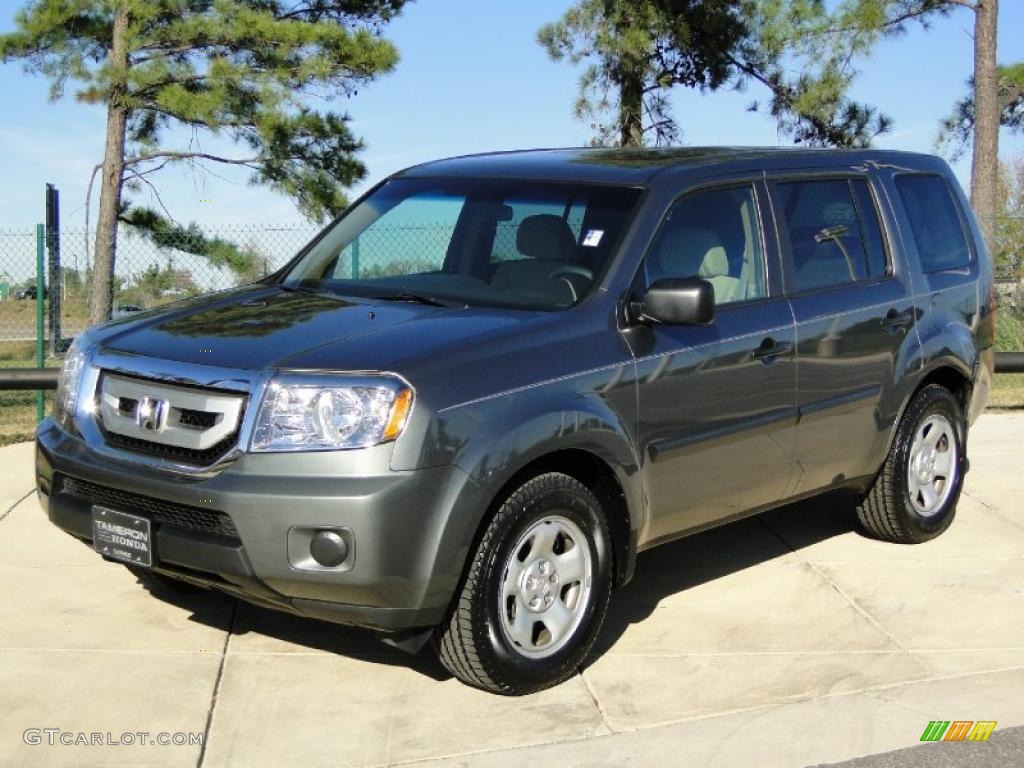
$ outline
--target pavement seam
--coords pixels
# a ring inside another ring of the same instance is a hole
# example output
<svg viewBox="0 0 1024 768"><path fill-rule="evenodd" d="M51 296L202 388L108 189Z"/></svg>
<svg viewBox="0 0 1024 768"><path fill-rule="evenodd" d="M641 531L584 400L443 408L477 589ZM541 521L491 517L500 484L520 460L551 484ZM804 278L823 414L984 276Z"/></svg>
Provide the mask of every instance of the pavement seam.
<svg viewBox="0 0 1024 768"><path fill-rule="evenodd" d="M990 513L1002 521L1018 529L1024 530L1024 526L1017 521L1004 515L1000 509L969 493L962 491L962 495L966 496L973 501L977 503Z"/></svg>
<svg viewBox="0 0 1024 768"><path fill-rule="evenodd" d="M771 704L746 707L636 726L628 726L611 733L598 736L587 735L528 744L494 748L405 760L388 764L388 768L396 766L415 765L502 753L532 748L571 744L595 739L608 738L719 718L754 712L768 712L775 709L811 702L825 701L856 696L865 696L873 698L881 698L878 694L903 687L932 684L948 681L1024 670L1023 666L1008 669L991 670L943 675L932 678L910 680L853 690L830 693L823 695L811 695L784 700Z"/></svg>
<svg viewBox="0 0 1024 768"><path fill-rule="evenodd" d="M10 513L19 505L27 499L34 493L34 488L33 490L28 491L25 495L16 501L6 510L0 516L0 522L7 518Z"/></svg>
<svg viewBox="0 0 1024 768"><path fill-rule="evenodd" d="M239 602L235 600L233 605L231 617L221 653L221 657L217 673L205 724L203 740L197 762L197 768L203 767L208 746L214 714L219 697L226 663L228 656L228 647L235 628L238 612Z"/></svg>
<svg viewBox="0 0 1024 768"><path fill-rule="evenodd" d="M580 669L580 678L600 716L603 726L611 733L615 733L616 729L612 726L607 713L597 693L586 676L586 670Z"/></svg>
<svg viewBox="0 0 1024 768"><path fill-rule="evenodd" d="M789 542L766 521L763 516L759 516L762 525L796 556L801 562L805 564L827 584L842 597L873 626L887 637L892 644L909 658L913 660L923 667L930 676L939 675L938 671L925 659L913 653L901 643L897 639L877 618L873 616L850 595L848 594L815 563L796 550Z"/></svg>

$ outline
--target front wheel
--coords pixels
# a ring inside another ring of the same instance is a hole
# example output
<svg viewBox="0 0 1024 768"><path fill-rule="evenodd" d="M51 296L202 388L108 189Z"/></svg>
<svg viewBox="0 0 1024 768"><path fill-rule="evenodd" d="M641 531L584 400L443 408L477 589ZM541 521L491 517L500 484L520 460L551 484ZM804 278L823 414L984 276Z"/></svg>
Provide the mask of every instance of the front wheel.
<svg viewBox="0 0 1024 768"><path fill-rule="evenodd" d="M863 527L875 537L901 543L920 543L938 536L952 523L964 479L965 461L965 423L959 403L948 389L938 385L928 385L914 396L898 426L887 459L873 485L858 507L858 517Z"/></svg>
<svg viewBox="0 0 1024 768"><path fill-rule="evenodd" d="M488 525L471 562L448 623L439 634L438 647L441 663L456 677L470 685L497 693L520 695L551 687L574 674L591 648L605 616L612 585L612 559L608 525L599 501L585 485L562 473L547 473L527 481L506 499Z"/></svg>

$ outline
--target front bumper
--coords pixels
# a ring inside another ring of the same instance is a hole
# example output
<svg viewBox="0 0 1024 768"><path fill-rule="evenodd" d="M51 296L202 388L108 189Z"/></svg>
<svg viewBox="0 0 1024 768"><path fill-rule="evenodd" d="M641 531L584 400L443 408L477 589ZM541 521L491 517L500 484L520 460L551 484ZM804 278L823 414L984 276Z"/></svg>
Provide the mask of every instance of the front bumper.
<svg viewBox="0 0 1024 768"><path fill-rule="evenodd" d="M246 454L215 476L196 479L103 457L47 419L37 431L36 476L40 500L52 523L84 540L91 540L91 508L94 502L152 519L154 570L190 582L215 588L252 602L307 616L389 632L432 626L442 621L460 578L477 517L469 508L460 514L459 505L475 496L473 480L453 466L398 472L389 470L391 445L357 451L290 454ZM340 528L351 534L353 546L347 561L337 568L309 568L288 555L290 529Z"/></svg>

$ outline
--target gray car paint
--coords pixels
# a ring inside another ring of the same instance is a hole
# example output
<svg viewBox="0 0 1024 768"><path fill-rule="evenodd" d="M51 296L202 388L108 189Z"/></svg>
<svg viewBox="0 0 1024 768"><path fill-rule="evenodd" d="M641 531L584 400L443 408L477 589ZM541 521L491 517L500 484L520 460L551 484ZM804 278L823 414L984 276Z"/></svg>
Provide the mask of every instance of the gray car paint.
<svg viewBox="0 0 1024 768"><path fill-rule="evenodd" d="M435 624L443 618L489 510L521 473L547 457L595 457L614 479L620 504L612 504L619 582L629 578L636 554L651 545L827 489L862 486L879 469L901 411L925 377L938 370L955 372L968 383L972 421L983 407L991 376L991 268L970 209L946 164L934 157L888 152L833 152L712 149L656 151L558 150L458 158L408 169L402 176L491 176L613 183L644 187L645 193L615 257L591 295L565 312L445 308L286 292L270 281L109 323L88 332L92 346L133 366L181 373L194 382L214 360L220 376L262 377L277 369L390 372L409 380L417 394L409 425L396 443L356 451L292 454L238 453L211 472L187 475L101 454L48 419L38 430L37 472L40 492L52 519L78 536L89 536L66 501L50 495L55 471L183 505L208 504L231 515L238 528L250 574L181 572L170 562L167 571L282 609L391 631ZM628 312L643 254L672 202L691 191L741 179L756 183L763 221L770 297L761 302L722 309L708 327L660 326L632 322ZM820 174L867 177L879 201L896 273L889 279L800 296L787 296L788 256L772 212L771 181ZM957 191L973 240L974 260L961 274L923 275L893 185L893 175L909 170L941 174ZM336 573L298 571L287 564L285 541L291 526L343 526L355 535L355 563ZM761 364L749 355L768 337L795 344L796 355ZM912 312L914 325L894 334L881 325L888 310ZM168 546L187 560L188 547L176 541Z"/></svg>

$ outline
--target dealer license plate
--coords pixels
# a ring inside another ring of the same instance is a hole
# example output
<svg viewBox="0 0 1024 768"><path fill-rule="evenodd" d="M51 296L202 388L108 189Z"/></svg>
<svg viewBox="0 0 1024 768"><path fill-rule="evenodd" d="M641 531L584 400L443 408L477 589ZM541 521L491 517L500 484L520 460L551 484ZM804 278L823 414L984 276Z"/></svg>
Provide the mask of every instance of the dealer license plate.
<svg viewBox="0 0 1024 768"><path fill-rule="evenodd" d="M152 565L152 549L151 524L148 519L99 506L92 506L92 517L93 541L95 550L105 557L129 563L148 567Z"/></svg>

